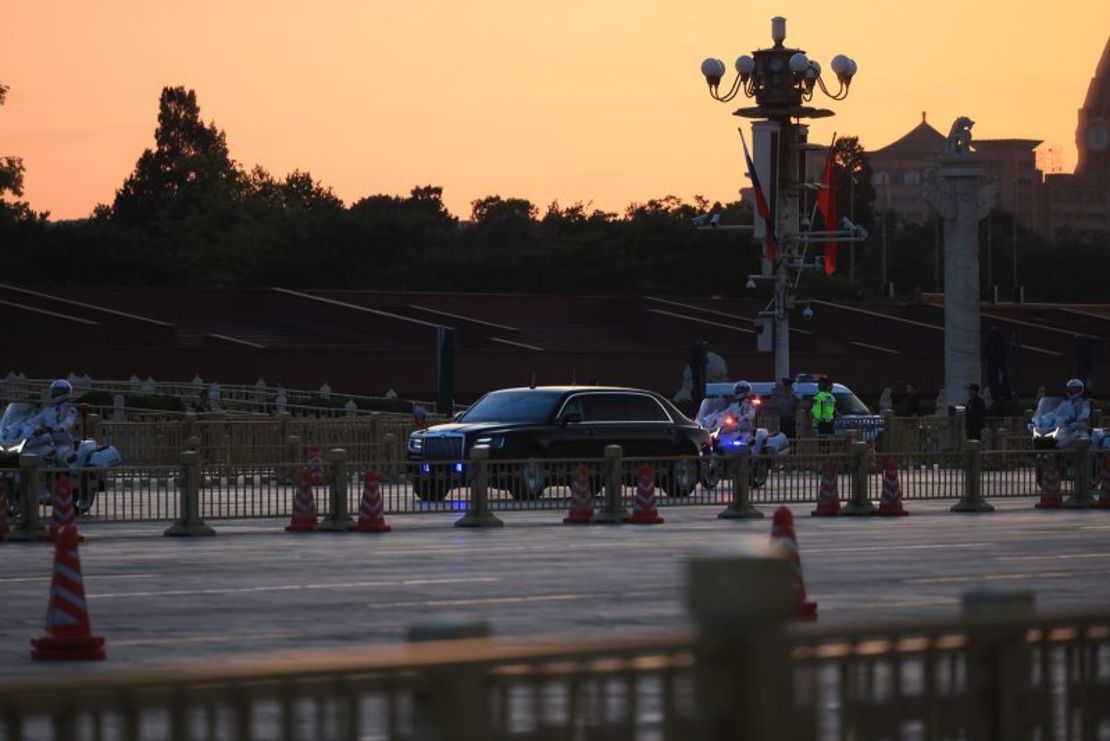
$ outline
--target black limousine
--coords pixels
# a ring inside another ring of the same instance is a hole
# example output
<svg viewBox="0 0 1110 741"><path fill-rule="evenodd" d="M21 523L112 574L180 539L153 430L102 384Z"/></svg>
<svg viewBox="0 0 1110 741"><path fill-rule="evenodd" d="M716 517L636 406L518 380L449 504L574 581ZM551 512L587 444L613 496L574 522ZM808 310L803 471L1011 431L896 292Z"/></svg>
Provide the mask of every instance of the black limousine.
<svg viewBox="0 0 1110 741"><path fill-rule="evenodd" d="M407 444L407 458L414 491L421 500L442 500L451 487L465 485L469 452L476 445L488 445L491 460L519 460L524 462L505 487L515 499L535 499L542 495L544 488L558 483L543 459L585 460L602 458L606 445L622 445L626 458L666 456L696 456L709 447L709 433L681 413L668 400L654 392L630 388L586 386L553 386L496 390L485 395L452 422L412 432ZM672 461L669 471L658 477L670 496L688 496L698 483L698 461L694 459Z"/></svg>

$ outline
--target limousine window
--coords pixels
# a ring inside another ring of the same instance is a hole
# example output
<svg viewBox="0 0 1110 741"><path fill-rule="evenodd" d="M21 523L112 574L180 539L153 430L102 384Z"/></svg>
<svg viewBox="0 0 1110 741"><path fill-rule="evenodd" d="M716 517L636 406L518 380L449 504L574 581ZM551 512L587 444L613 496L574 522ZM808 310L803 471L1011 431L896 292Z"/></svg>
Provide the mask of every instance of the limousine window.
<svg viewBox="0 0 1110 741"><path fill-rule="evenodd" d="M580 414L583 422L669 422L670 420L663 408L653 398L640 394L595 393L573 396L567 403L562 412L563 416L569 412Z"/></svg>

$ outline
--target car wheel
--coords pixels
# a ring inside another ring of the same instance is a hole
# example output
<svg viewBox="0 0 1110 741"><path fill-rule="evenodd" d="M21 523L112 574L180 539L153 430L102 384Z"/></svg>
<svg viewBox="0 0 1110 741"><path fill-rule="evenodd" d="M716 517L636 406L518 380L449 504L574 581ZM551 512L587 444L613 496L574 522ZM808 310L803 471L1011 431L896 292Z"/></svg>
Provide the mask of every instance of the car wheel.
<svg viewBox="0 0 1110 741"><path fill-rule="evenodd" d="M513 498L519 500L535 500L541 497L547 484L547 474L543 462L535 458L529 458L522 463L510 487L510 493Z"/></svg>
<svg viewBox="0 0 1110 741"><path fill-rule="evenodd" d="M414 474L412 478L413 490L418 499L425 501L441 501L445 498L450 487L444 475L434 470L428 474Z"/></svg>
<svg viewBox="0 0 1110 741"><path fill-rule="evenodd" d="M699 467L696 458L691 457L680 459L671 464L669 481L667 482L666 491L669 496L676 497L688 497L696 488L699 476Z"/></svg>
<svg viewBox="0 0 1110 741"><path fill-rule="evenodd" d="M726 472L726 462L724 458L718 454L714 453L701 460L701 482L703 486L708 489L712 489L716 487L724 477Z"/></svg>

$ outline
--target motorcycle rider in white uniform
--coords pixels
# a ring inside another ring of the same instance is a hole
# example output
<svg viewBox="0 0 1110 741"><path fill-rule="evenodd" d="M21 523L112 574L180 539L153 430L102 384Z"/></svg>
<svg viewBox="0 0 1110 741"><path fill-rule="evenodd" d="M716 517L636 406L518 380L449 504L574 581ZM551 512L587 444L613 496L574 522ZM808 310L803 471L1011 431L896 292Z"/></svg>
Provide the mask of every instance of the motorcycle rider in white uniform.
<svg viewBox="0 0 1110 741"><path fill-rule="evenodd" d="M1085 387L1081 379L1073 378L1066 383L1066 399L1060 402L1054 411L1055 416L1060 427L1067 435L1069 439L1085 437L1089 434L1090 404L1084 397Z"/></svg>
<svg viewBox="0 0 1110 741"><path fill-rule="evenodd" d="M71 431L76 421L77 411L71 402L72 392L72 385L62 378L51 383L49 391L50 401L34 418L33 425L37 430L41 430L42 442L37 442L36 447L53 447L61 463L64 457L73 447Z"/></svg>
<svg viewBox="0 0 1110 741"><path fill-rule="evenodd" d="M718 415L716 426L721 427L728 416L732 416L736 421L737 429L744 434L754 432L757 412L756 406L752 403L751 386L747 381L738 381L733 388L734 401Z"/></svg>

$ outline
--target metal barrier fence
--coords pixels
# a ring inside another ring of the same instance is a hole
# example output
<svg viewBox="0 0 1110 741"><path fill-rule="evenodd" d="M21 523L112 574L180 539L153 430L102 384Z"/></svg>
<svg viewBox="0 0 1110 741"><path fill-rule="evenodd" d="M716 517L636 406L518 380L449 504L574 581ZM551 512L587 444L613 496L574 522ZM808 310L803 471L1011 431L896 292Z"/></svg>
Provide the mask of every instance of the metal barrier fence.
<svg viewBox="0 0 1110 741"><path fill-rule="evenodd" d="M1082 741L1110 736L1110 610L1091 614L1034 615L1029 594L968 594L959 619L848 628L797 627L786 622L794 607L793 567L782 549L749 543L741 552L699 554L687 563L687 598L697 631L614 641L544 638L523 640L480 638L290 655L129 673L66 675L0 684L0 741L95 739L383 739L413 741L592 739L711 741L935 739L1026 739ZM475 635L467 625L458 625L458 635Z"/></svg>
<svg viewBox="0 0 1110 741"><path fill-rule="evenodd" d="M192 447L198 450L205 461L236 465L255 465L281 459L307 460L310 448L317 445L322 449L341 447L349 451L351 455L365 460L403 458L404 444L415 427L411 417L399 415L374 415L350 418L312 419L286 415L248 419L186 415L184 419L155 423L126 421L122 422L94 420L88 434L119 449L125 463L136 465L175 465L181 450ZM189 438L198 438L190 445Z"/></svg>
<svg viewBox="0 0 1110 741"><path fill-rule="evenodd" d="M177 465L125 465L105 471L94 469L39 469L35 456L24 456L25 469L0 471L0 491L7 491L9 501L21 496L40 500L39 517L48 516L53 483L62 472L72 475L74 494L87 520L107 522L179 520L188 506L193 518L218 520L291 516L303 468L319 514L325 517L357 515L364 492L364 475L372 470L380 476L375 486L386 514L466 511L474 508L475 478L480 474L489 511L570 510L577 487L596 508L622 512L634 509L637 496L651 495L657 508L715 505L725 507L816 502L824 496L867 509L896 486L902 500L941 499L981 501L985 498L1052 496L1080 506L1091 506L1097 493L1110 499L1110 477L1102 481L1110 451L1090 451L1080 455L1057 451L1030 453L980 451L973 441L963 453L874 453L865 443L856 443L846 452L800 452L778 457L758 456L624 458L616 445L613 457L601 459L488 460L427 464L409 463L395 457L353 456L348 451L324 450L320 461L306 460L300 447L288 458L271 457L247 464L212 462L202 454L179 452ZM194 506L185 504L189 477L196 481ZM33 480L31 487L16 482Z"/></svg>

